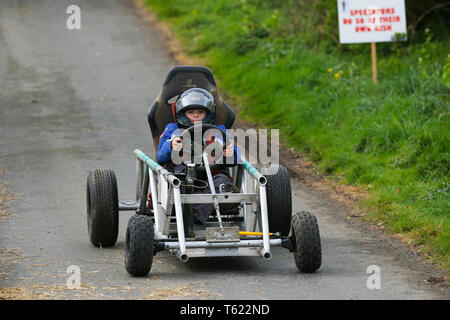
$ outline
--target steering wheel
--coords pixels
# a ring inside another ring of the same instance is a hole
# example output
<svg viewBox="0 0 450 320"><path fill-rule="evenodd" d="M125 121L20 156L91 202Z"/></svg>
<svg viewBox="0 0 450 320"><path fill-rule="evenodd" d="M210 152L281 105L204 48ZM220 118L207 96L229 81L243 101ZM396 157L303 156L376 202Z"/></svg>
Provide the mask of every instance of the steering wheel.
<svg viewBox="0 0 450 320"><path fill-rule="evenodd" d="M200 156L200 154L194 154L199 152L199 150L202 154L206 146L203 145L203 137L204 133L208 130L213 130L216 132L220 132L223 143L223 148L225 148L229 145L228 138L225 132L221 130L218 126L210 124L206 124L200 123L201 124L196 124L184 130L178 137L185 137L188 133L191 138L191 159L194 163L194 156ZM210 165L211 170L215 169L216 167L221 166L225 164L225 160L222 164L218 164L215 162L219 161L218 155L214 155L215 157L213 165ZM195 141L195 137L200 133L201 141ZM218 143L216 139L213 143Z"/></svg>

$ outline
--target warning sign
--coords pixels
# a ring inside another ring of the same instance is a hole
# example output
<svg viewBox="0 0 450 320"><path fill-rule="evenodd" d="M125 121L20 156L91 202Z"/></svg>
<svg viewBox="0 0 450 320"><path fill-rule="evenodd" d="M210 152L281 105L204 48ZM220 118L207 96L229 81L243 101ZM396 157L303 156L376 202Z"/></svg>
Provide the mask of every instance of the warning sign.
<svg viewBox="0 0 450 320"><path fill-rule="evenodd" d="M381 42L388 42L395 41L395 33L406 34L406 25L405 0L337 0L338 8L340 43L358 43Z"/></svg>

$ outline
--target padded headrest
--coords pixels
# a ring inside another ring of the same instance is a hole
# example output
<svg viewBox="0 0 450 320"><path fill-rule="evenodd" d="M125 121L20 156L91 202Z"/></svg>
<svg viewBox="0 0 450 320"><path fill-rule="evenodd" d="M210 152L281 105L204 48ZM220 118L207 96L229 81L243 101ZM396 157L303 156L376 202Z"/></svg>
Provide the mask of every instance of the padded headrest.
<svg viewBox="0 0 450 320"><path fill-rule="evenodd" d="M156 150L158 139L167 124L175 122L172 111L172 105L185 90L192 88L202 88L210 92L215 99L216 107L216 114L214 124L223 124L228 130L233 125L235 116L231 108L223 101L218 92L214 78L211 72L208 68L201 66L176 66L171 69L167 75L162 88L158 96L150 108L147 115L153 138L154 148Z"/></svg>

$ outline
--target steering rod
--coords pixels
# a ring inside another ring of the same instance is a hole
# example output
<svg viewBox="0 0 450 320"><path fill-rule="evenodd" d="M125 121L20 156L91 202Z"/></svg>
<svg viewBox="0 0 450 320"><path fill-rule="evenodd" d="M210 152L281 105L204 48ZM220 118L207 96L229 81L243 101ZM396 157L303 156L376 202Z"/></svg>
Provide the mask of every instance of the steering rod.
<svg viewBox="0 0 450 320"><path fill-rule="evenodd" d="M219 206L215 190L213 179L210 168L208 160L208 156L206 152L202 152L204 153L202 155L205 168L211 193L213 197L214 207L215 208L219 224L220 230L221 228L222 233L224 233L223 223L221 218Z"/></svg>

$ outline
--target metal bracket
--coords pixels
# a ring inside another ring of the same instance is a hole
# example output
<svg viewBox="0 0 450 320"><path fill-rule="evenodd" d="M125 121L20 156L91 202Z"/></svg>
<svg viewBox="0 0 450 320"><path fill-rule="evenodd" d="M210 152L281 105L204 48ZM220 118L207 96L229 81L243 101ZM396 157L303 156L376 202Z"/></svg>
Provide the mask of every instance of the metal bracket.
<svg viewBox="0 0 450 320"><path fill-rule="evenodd" d="M284 238L281 239L281 246L289 250L291 253L296 251L297 250L296 246L296 242L294 237L292 236Z"/></svg>
<svg viewBox="0 0 450 320"><path fill-rule="evenodd" d="M237 226L223 226L221 227L207 227L206 230L206 241L210 243L221 242L240 242L239 227Z"/></svg>

